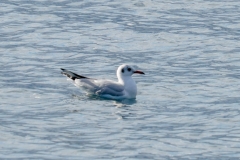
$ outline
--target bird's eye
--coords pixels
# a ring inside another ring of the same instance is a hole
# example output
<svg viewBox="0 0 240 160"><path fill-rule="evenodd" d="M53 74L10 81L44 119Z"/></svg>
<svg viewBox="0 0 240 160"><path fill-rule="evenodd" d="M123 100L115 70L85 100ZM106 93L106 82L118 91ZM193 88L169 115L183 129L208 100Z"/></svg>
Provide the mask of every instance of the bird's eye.
<svg viewBox="0 0 240 160"><path fill-rule="evenodd" d="M128 68L129 73L131 70L131 68Z"/></svg>
<svg viewBox="0 0 240 160"><path fill-rule="evenodd" d="M122 69L122 73L124 73L124 69Z"/></svg>

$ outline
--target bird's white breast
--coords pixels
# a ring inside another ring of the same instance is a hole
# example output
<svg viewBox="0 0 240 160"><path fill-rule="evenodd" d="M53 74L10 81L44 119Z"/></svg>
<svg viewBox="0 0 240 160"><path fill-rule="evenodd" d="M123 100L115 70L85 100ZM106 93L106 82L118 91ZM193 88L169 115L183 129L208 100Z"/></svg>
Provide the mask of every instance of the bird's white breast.
<svg viewBox="0 0 240 160"><path fill-rule="evenodd" d="M124 79L124 87L125 93L128 98L136 98L137 90L136 84L134 80L130 77L126 79Z"/></svg>

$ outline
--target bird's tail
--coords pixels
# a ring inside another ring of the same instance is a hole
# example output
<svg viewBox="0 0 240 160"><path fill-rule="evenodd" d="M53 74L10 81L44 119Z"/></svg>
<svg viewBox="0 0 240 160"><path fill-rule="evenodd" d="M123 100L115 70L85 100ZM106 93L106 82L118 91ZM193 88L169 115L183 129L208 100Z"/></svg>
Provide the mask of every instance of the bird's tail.
<svg viewBox="0 0 240 160"><path fill-rule="evenodd" d="M62 69L61 67L62 73L61 71L62 74L67 76L68 77L73 80L78 79L87 78L88 80L88 78L77 74L72 72L65 69Z"/></svg>

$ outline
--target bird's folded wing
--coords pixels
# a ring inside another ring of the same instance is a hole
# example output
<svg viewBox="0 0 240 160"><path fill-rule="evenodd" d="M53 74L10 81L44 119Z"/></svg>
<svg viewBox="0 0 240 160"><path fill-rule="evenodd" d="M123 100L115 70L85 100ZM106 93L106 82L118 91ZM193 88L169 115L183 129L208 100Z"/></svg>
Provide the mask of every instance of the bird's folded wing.
<svg viewBox="0 0 240 160"><path fill-rule="evenodd" d="M120 96L124 95L124 89L123 85L122 85L117 82L112 81L108 80L104 80L88 79L77 79L76 78L75 83L78 87L82 87L84 89L88 92L99 95L109 94L110 95L116 96Z"/></svg>

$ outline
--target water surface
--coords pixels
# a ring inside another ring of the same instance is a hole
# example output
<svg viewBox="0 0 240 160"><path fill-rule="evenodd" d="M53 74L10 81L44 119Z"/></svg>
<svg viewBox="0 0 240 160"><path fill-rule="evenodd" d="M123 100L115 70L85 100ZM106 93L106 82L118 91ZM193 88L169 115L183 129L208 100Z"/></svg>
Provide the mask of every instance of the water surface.
<svg viewBox="0 0 240 160"><path fill-rule="evenodd" d="M18 0L10 1L2 0L1 4L0 19L0 74L1 99L0 112L0 159L235 159L240 157L239 93L240 49L239 44L240 38L240 18L239 14L240 2L235 0L227 2L219 1L148 1L73 1L60 0L53 2L41 0L27 1ZM96 78L107 78L116 80L115 74L117 67L124 63L131 64L145 72L145 76L139 75L134 76L138 87L138 94L136 100L115 101L89 97L75 87L60 74L60 68L65 68L83 75Z"/></svg>

